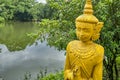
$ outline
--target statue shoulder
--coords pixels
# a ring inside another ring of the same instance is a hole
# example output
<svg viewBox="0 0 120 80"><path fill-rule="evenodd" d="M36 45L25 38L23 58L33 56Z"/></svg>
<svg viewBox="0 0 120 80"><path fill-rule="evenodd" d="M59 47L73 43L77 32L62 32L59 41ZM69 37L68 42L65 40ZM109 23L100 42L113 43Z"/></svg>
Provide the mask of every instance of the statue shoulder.
<svg viewBox="0 0 120 80"><path fill-rule="evenodd" d="M98 44L96 44L97 49L100 53L104 53L104 47Z"/></svg>
<svg viewBox="0 0 120 80"><path fill-rule="evenodd" d="M103 61L104 57L104 47L98 44L95 45L97 45L96 48L96 55L97 61L98 63L102 61Z"/></svg>
<svg viewBox="0 0 120 80"><path fill-rule="evenodd" d="M77 44L81 41L75 40L70 42L69 42L67 46L70 47L68 46L72 46L79 45Z"/></svg>
<svg viewBox="0 0 120 80"><path fill-rule="evenodd" d="M70 42L69 42L67 46L67 50L73 48L78 45L78 43L81 41L75 40Z"/></svg>

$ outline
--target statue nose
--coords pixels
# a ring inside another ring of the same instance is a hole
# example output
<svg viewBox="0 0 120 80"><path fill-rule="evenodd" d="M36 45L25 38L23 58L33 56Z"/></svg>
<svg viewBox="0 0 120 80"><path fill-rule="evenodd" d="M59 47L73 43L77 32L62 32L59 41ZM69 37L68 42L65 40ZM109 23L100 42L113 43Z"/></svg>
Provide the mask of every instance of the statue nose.
<svg viewBox="0 0 120 80"><path fill-rule="evenodd" d="M84 36L84 32L82 31L80 31L80 36Z"/></svg>

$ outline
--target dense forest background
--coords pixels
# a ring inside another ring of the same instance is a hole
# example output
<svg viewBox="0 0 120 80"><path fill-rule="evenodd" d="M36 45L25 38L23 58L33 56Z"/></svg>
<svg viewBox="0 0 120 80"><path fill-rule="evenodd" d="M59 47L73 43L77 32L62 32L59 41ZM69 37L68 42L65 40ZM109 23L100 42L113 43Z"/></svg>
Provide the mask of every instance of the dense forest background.
<svg viewBox="0 0 120 80"><path fill-rule="evenodd" d="M9 21L37 21L41 22L38 24L40 27L40 29L38 33L30 34L34 37L40 35L39 38L37 37L38 40L39 39L42 41L46 40L48 41L48 45L56 47L59 50L65 50L67 45L69 41L76 39L77 39L75 33L75 20L79 15L83 14L83 10L85 2L85 0L47 0L46 3L46 4L39 3L34 0L0 0L0 22ZM101 21L104 22L104 27L102 28L100 40L95 41L103 46L104 46L105 50L104 69L104 79L107 80L119 80L120 75L120 0L92 0L93 2L94 15Z"/></svg>
<svg viewBox="0 0 120 80"><path fill-rule="evenodd" d="M35 0L0 0L0 18L4 18L6 20L21 21L30 21L39 20L39 21L44 18L51 18L53 13L53 12L51 8L48 4L39 3Z"/></svg>

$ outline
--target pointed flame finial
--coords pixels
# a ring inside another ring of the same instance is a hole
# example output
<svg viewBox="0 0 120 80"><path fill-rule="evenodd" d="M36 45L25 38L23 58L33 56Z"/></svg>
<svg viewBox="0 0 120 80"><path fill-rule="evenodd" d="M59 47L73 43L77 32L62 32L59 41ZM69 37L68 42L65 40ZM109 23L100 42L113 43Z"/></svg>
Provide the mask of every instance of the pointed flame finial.
<svg viewBox="0 0 120 80"><path fill-rule="evenodd" d="M76 18L76 22L87 22L94 23L98 23L99 21L93 14L92 0L86 0L86 5L85 3L83 14L79 16Z"/></svg>
<svg viewBox="0 0 120 80"><path fill-rule="evenodd" d="M82 13L87 14L93 14L92 1L90 0L86 0L86 3L84 8L84 12Z"/></svg>

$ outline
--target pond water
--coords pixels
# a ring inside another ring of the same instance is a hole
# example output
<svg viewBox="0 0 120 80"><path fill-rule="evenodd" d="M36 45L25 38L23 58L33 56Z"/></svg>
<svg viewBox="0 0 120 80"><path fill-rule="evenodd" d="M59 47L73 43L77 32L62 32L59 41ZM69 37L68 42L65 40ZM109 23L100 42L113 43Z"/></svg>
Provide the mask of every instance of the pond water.
<svg viewBox="0 0 120 80"><path fill-rule="evenodd" d="M33 80L35 79L37 74L42 70L44 71L47 67L47 72L55 72L55 70L59 70L63 69L65 57L64 55L65 51L59 51L54 48L55 47L50 47L46 45L47 43L45 40L42 44L39 40L33 39L26 35L29 33L36 32L40 29L33 23L27 22L13 22L15 23L10 23L0 24L0 79L4 78L4 80L22 80L24 79L24 75L29 72L32 74L33 78Z"/></svg>

